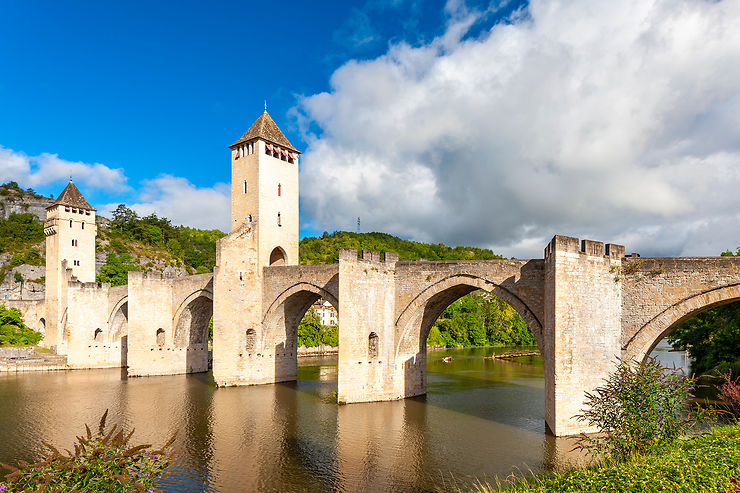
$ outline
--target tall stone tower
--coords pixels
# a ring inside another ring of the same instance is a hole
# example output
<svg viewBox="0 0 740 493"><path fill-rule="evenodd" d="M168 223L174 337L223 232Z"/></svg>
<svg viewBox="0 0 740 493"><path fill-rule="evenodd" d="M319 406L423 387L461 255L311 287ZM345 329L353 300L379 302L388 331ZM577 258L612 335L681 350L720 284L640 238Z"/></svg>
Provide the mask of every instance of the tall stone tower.
<svg viewBox="0 0 740 493"><path fill-rule="evenodd" d="M241 228L244 224L251 223L257 242L257 266L262 267L268 265L298 265L299 204L298 159L300 152L292 146L265 109L264 113L256 120L240 139L230 146L232 153L232 177L231 228L232 232Z"/></svg>
<svg viewBox="0 0 740 493"><path fill-rule="evenodd" d="M96 235L95 210L85 199L71 180L52 205L47 208L47 218L44 224L44 230L46 237L46 266L45 283L46 329L44 344L62 354L66 353L66 340L64 332L67 283L70 275L82 282L95 282L95 243Z"/></svg>
<svg viewBox="0 0 740 493"><path fill-rule="evenodd" d="M299 192L298 185L298 152L289 142L265 110L240 139L230 146L232 153L232 232L217 242L216 266L214 270L213 355L213 375L219 386L263 383L295 379L295 357L287 364L281 363L286 355L295 356L295 340L286 342L284 333L281 338L267 333L263 324L263 284L266 266L298 265Z"/></svg>

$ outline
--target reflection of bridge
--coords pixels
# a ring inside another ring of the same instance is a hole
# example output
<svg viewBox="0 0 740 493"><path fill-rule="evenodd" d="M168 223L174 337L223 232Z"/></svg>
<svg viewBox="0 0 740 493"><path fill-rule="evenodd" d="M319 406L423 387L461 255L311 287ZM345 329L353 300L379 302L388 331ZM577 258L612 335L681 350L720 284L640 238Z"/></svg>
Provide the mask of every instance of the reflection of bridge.
<svg viewBox="0 0 740 493"><path fill-rule="evenodd" d="M556 236L545 249L544 259L441 262L399 261L397 254L368 251L340 250L338 265L298 266L298 188L297 155L266 112L232 148L232 232L218 242L215 273L173 278L130 272L128 286L114 287L76 281L78 260L69 268L70 257L47 260L47 301L36 314L47 318L47 343L68 354L71 367L127 366L130 375L159 375L208 371L208 322L214 315L213 374L219 386L264 384L297 379L297 326L312 303L322 297L337 307L339 318L338 400L345 403L398 399L426 392L426 338L435 320L450 303L472 291L484 288L508 302L522 317L538 341L545 368L546 422L554 434L565 435L585 430L573 417L580 411L585 392L594 389L613 368L617 356L642 359L671 328L688 317L710 307L740 299L740 258L653 258L625 257L623 246ZM62 213L64 192L47 222L47 252L54 252L54 242L66 245L74 222Z"/></svg>

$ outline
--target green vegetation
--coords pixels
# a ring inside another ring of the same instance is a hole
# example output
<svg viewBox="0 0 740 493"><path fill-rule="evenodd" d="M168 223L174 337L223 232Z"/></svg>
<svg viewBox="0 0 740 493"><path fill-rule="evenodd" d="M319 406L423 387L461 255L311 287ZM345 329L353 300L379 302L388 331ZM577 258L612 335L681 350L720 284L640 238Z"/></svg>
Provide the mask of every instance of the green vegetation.
<svg viewBox="0 0 740 493"><path fill-rule="evenodd" d="M65 455L52 445L41 442L50 452L44 460L31 464L21 461L17 467L0 463L0 465L11 472L6 475L5 483L0 483L0 491L8 492L33 491L50 491L121 492L158 491L153 489L155 480L163 475L164 470L171 463L172 455L168 450L175 439L176 433L164 446L157 450L150 451L151 443L134 446L128 444L134 432L126 433L115 424L110 430L106 430L106 420L108 411L106 410L100 422L98 432L94 435L86 424L86 436L78 436L74 445L74 452L68 451Z"/></svg>
<svg viewBox="0 0 740 493"><path fill-rule="evenodd" d="M158 248L167 252L173 257L181 261L186 266L199 273L212 272L215 263L216 247L216 241L226 235L218 230L203 230L181 226L172 226L169 219L161 218L154 214L143 217L139 217L135 212L121 203L113 213L110 231L106 234L110 242L110 247L119 255L129 253L130 247L126 245L133 241Z"/></svg>
<svg viewBox="0 0 740 493"><path fill-rule="evenodd" d="M486 260L503 258L489 249L482 249L470 247L452 247L442 244L433 244L423 243L406 240L384 233L355 233L343 231L338 231L330 234L325 231L320 238L314 237L304 237L299 244L300 264L325 264L338 262L338 252L340 248L352 248L360 250L373 250L387 252L398 252L400 260L416 260L423 259L432 261L441 260Z"/></svg>
<svg viewBox="0 0 740 493"><path fill-rule="evenodd" d="M22 252L32 246L44 241L45 236L43 230L43 225L32 213L25 213L21 214L13 213L5 220L0 220L0 253L11 252Z"/></svg>
<svg viewBox="0 0 740 493"><path fill-rule="evenodd" d="M101 268L96 277L97 282L106 283L111 283L112 286L124 285L128 283L128 277L127 275L129 271L141 271L141 266L137 263L135 263L129 254L125 253L118 255L114 253L109 253L106 258L106 262Z"/></svg>
<svg viewBox="0 0 740 493"><path fill-rule="evenodd" d="M338 346L338 326L326 326L321 324L320 318L313 308L309 308L299 325L298 330L298 346L315 347L322 344L335 347Z"/></svg>
<svg viewBox="0 0 740 493"><path fill-rule="evenodd" d="M625 462L612 461L582 469L549 473L531 479L521 480L513 485L484 486L481 491L502 491L514 493L595 492L631 492L638 493L649 492L660 493L731 492L736 491L740 483L738 479L740 468L740 425L713 428L703 434L681 437L671 443L657 447L653 453L635 455Z"/></svg>
<svg viewBox="0 0 740 493"><path fill-rule="evenodd" d="M697 411L690 401L694 380L685 376L682 371L663 367L653 358L639 365L631 365L620 361L615 372L608 378L604 386L587 395L586 410L578 419L595 426L599 434L581 436L578 446L601 461L586 468L545 474L537 477L520 479L512 484L481 487L482 491L533 492L597 492L608 491L631 492L723 492L737 491L740 466L740 425L710 428L703 434L686 435L708 416L707 412Z"/></svg>
<svg viewBox="0 0 740 493"><path fill-rule="evenodd" d="M4 304L0 304L0 346L8 345L13 346L17 346L36 345L43 338L42 334L31 329L25 325L22 319L21 312L16 308L11 308L7 309Z"/></svg>
<svg viewBox="0 0 740 493"><path fill-rule="evenodd" d="M10 262L0 267L0 282L2 282L10 269L24 264L35 265L44 265L44 259L39 250L33 246L44 241L43 224L31 213L16 214L12 212L7 220L0 219L0 253L13 253Z"/></svg>
<svg viewBox="0 0 740 493"><path fill-rule="evenodd" d="M636 366L620 360L615 372L608 377L604 385L591 393L586 394L585 409L578 419L597 429L597 435L582 434L578 446L595 456L623 459L635 454L654 451L657 446L670 442L679 436L693 430L705 415L704 411L691 404L692 392L696 384L693 378L688 377L680 370L663 367L655 358L650 358Z"/></svg>
<svg viewBox="0 0 740 493"><path fill-rule="evenodd" d="M440 346L449 347L464 346L507 345L535 345L536 341L524 321L512 307L498 297L481 291L477 291L461 298L448 306L432 328L427 339L427 346Z"/></svg>

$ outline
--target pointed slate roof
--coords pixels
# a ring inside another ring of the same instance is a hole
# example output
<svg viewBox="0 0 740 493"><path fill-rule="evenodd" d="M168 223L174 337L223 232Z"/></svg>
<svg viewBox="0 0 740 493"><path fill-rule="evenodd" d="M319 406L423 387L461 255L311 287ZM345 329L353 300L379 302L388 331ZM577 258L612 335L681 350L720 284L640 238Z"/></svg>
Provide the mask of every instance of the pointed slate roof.
<svg viewBox="0 0 740 493"><path fill-rule="evenodd" d="M293 147L273 120L266 110L250 127L243 135L242 137L229 147L233 147L245 142L258 138L295 152L301 153Z"/></svg>
<svg viewBox="0 0 740 493"><path fill-rule="evenodd" d="M90 210L94 211L95 209L87 202L73 182L71 180L56 200L50 207L57 205L62 205L82 209Z"/></svg>

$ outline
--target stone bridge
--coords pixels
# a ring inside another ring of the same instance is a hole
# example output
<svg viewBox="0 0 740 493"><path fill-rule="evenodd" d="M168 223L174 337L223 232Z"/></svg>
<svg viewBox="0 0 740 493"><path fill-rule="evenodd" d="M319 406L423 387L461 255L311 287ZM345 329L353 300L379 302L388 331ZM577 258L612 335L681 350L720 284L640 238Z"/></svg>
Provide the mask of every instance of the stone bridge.
<svg viewBox="0 0 740 493"><path fill-rule="evenodd" d="M709 308L740 299L740 259L729 257L697 258L641 258L635 254L626 257L623 246L556 235L545 250L545 259L437 262L399 261L396 254L349 250L340 250L339 265L264 267L261 313L254 319L245 316L239 331L217 327L214 344L214 377L221 386L275 382L296 379L296 328L307 308L320 296L338 308L340 316L339 342L338 399L343 403L396 399L422 394L426 392L426 338L437 317L450 303L476 289L489 291L506 301L521 315L536 339L542 353L546 382L546 419L549 429L558 436L588 431L572 417L581 411L585 392L595 389L614 368L618 357L642 360L669 331L687 318ZM220 336L228 334L228 342Z"/></svg>
<svg viewBox="0 0 740 493"><path fill-rule="evenodd" d="M266 384L297 379L297 327L310 305L321 297L330 302L339 312L338 402L351 403L404 398L426 393L426 339L433 324L450 303L479 288L499 296L521 315L539 344L545 369L545 406L548 429L559 436L589 431L572 417L580 412L585 392L595 389L614 368L617 356L640 361L678 324L703 310L740 299L740 257L687 258L642 258L636 255L625 256L623 246L556 236L545 249L544 259L434 262L398 260L398 254L341 249L337 265L275 265L262 267L220 258L214 273L175 278L130 271L128 286L113 287L69 280L67 288L68 305L62 316L70 366L80 368L128 366L129 376L166 375L208 371L209 366L208 323L214 317L213 363L214 377L219 386ZM25 314L39 318L35 325L43 324L43 307L22 306ZM245 247L228 236L218 251Z"/></svg>

